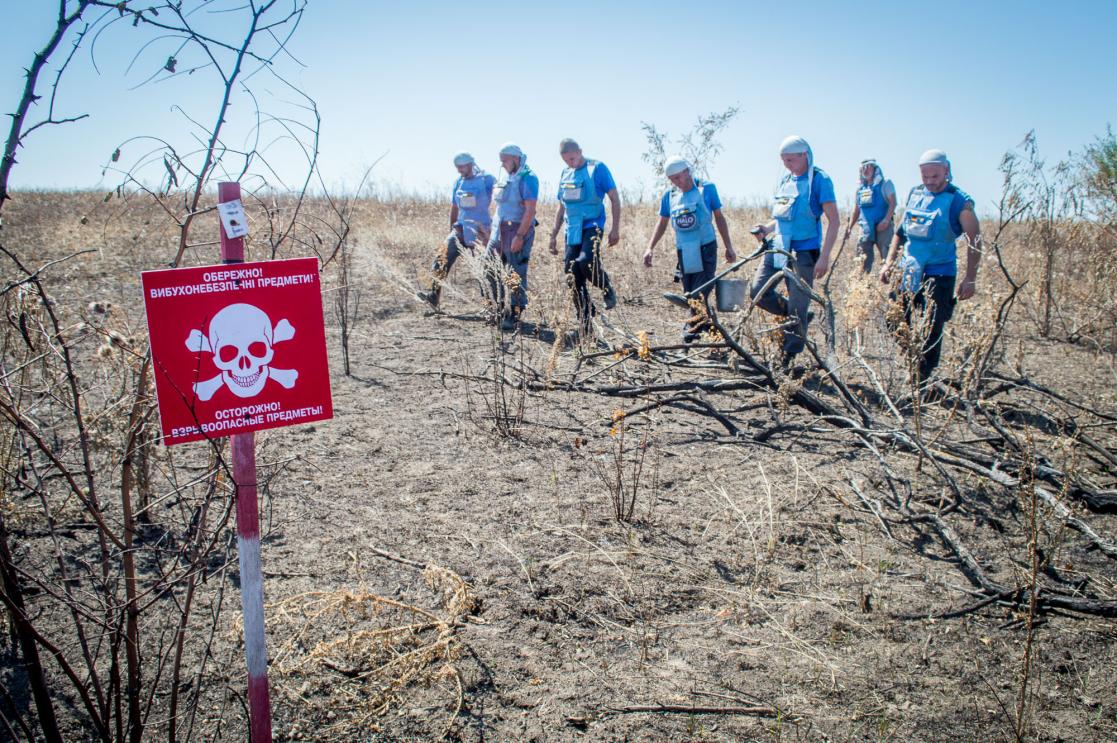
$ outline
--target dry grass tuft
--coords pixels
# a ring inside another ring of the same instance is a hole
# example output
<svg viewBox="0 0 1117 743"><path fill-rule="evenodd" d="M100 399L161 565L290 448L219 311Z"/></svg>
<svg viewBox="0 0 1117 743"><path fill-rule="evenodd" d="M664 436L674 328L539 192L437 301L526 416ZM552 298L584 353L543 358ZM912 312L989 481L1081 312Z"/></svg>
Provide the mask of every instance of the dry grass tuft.
<svg viewBox="0 0 1117 743"><path fill-rule="evenodd" d="M402 715L404 702L421 695L426 709L430 709L431 734L445 737L462 707L463 687L457 664L462 646L457 630L463 618L474 610L475 600L461 576L445 568L428 564L423 573L424 582L438 595L438 609L427 609L360 589L306 592L268 606L269 628L275 637L286 638L275 652L271 667L273 686L280 697L297 709L288 737L321 741L347 740L382 732L393 710ZM446 713L441 732L433 722L441 717L435 710Z"/></svg>

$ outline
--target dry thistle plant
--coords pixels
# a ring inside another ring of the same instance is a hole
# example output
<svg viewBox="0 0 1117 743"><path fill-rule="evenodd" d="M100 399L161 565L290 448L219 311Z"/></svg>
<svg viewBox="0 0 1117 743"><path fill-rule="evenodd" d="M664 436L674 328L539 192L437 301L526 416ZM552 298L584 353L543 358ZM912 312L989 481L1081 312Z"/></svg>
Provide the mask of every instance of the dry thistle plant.
<svg viewBox="0 0 1117 743"><path fill-rule="evenodd" d="M644 330L641 330L636 334L639 341L638 357L643 361L648 361L651 359L652 355L648 332Z"/></svg>
<svg viewBox="0 0 1117 743"><path fill-rule="evenodd" d="M944 335L952 340L943 354L943 363L946 368L953 370L952 376L958 379L962 390L968 394L980 386L983 369L976 361L994 352L1000 335L997 325L998 308L1003 298L999 292L993 291L958 305ZM1002 346L998 356L1004 356Z"/></svg>
<svg viewBox="0 0 1117 743"><path fill-rule="evenodd" d="M783 348L785 336L784 331L782 327L776 327L760 334L758 340L758 349L767 363L772 365L774 360L779 359Z"/></svg>
<svg viewBox="0 0 1117 743"><path fill-rule="evenodd" d="M858 274L852 277L847 285L843 308L844 321L847 332L860 331L865 329L870 318L880 312L883 302L883 296L879 288L879 282L875 280L875 276Z"/></svg>
<svg viewBox="0 0 1117 743"><path fill-rule="evenodd" d="M446 267L449 253L449 244L447 243L440 246L439 251L436 257L437 268L431 273L431 289L440 288L448 275L448 271ZM456 246L459 251L464 253L467 249L457 240L456 234L452 233Z"/></svg>
<svg viewBox="0 0 1117 743"><path fill-rule="evenodd" d="M802 389L803 385L801 380L797 380L785 375L780 381L776 396L776 403L777 407L781 412L786 413L790 411L793 397Z"/></svg>

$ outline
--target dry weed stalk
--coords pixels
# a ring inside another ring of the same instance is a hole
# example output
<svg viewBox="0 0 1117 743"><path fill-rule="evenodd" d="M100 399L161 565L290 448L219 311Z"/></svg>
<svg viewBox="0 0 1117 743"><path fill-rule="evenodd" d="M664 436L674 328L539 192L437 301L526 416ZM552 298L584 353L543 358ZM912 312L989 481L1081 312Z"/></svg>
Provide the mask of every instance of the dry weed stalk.
<svg viewBox="0 0 1117 743"><path fill-rule="evenodd" d="M653 498L658 486L658 456L653 467L651 486L645 482L645 463L648 451L654 445L649 436L654 422L644 426L640 434L639 442L633 450L627 443L628 415L619 408L612 413L612 425L609 431L610 445L607 453L588 453L591 468L607 491L613 517L619 522L626 523L633 521L638 499L642 491L651 489Z"/></svg>

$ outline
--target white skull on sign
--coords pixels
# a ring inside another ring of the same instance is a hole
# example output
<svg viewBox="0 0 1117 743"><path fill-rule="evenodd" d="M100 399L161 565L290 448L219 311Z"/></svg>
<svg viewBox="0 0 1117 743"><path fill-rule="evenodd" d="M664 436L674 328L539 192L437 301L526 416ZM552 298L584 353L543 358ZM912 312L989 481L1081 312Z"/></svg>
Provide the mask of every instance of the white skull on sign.
<svg viewBox="0 0 1117 743"><path fill-rule="evenodd" d="M193 329L185 342L191 351L212 353L215 366L222 372L214 378L192 385L201 401L208 401L223 383L235 395L242 398L253 397L262 391L268 379L273 379L287 389L293 388L298 375L298 370L277 369L270 365L274 355L274 344L294 338L295 330L285 318L273 327L270 319L264 311L250 304L238 303L224 307L210 321L208 335Z"/></svg>

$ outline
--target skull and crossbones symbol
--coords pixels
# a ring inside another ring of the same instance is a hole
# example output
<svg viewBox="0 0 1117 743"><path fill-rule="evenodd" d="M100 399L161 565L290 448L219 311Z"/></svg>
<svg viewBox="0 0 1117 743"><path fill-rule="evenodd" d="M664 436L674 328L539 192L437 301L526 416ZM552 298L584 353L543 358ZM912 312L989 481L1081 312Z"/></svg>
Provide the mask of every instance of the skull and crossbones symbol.
<svg viewBox="0 0 1117 743"><path fill-rule="evenodd" d="M222 372L215 377L194 384L193 388L199 400L208 401L223 384L235 395L242 398L253 397L262 391L268 379L273 379L286 389L293 388L299 373L293 369L279 369L270 365L274 356L274 345L294 338L295 330L286 318L273 325L268 315L256 306L244 303L227 305L211 319L207 334L197 329L191 330L186 341L187 348L196 353L213 353L213 363Z"/></svg>

